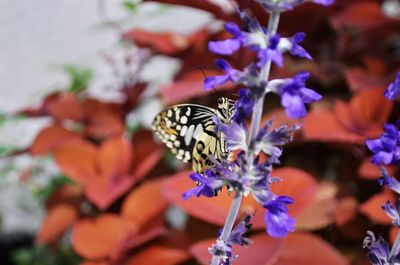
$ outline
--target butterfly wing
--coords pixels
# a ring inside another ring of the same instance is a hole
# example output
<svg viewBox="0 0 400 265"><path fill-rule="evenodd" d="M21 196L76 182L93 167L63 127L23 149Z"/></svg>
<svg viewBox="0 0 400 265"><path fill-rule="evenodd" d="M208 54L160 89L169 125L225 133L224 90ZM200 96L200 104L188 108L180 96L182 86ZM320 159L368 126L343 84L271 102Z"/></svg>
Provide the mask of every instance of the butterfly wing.
<svg viewBox="0 0 400 265"><path fill-rule="evenodd" d="M154 120L152 125L153 129L161 140L171 151L178 159L184 162L188 162L192 161L192 153L200 136L207 132L203 137L206 137L207 133L213 133L214 127L214 123L212 117L216 114L216 110L199 105L191 104L183 104L179 105L175 105L160 112Z"/></svg>

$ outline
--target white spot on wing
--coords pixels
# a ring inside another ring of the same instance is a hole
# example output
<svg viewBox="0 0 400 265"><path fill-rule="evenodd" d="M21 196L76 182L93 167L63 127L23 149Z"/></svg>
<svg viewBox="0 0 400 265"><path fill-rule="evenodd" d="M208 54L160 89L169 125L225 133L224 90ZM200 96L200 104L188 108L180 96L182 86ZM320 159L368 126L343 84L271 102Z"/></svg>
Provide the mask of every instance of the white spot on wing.
<svg viewBox="0 0 400 265"><path fill-rule="evenodd" d="M201 124L198 124L196 127L196 128L193 134L193 138L197 139L198 136L203 132L203 128Z"/></svg>
<svg viewBox="0 0 400 265"><path fill-rule="evenodd" d="M193 136L193 134L195 127L196 126L192 125L188 128L186 135L185 133L184 141L185 139L185 144L188 146L189 145L191 140Z"/></svg>
<svg viewBox="0 0 400 265"><path fill-rule="evenodd" d="M187 116L183 116L180 118L180 122L183 124L185 124L189 121L188 120Z"/></svg>

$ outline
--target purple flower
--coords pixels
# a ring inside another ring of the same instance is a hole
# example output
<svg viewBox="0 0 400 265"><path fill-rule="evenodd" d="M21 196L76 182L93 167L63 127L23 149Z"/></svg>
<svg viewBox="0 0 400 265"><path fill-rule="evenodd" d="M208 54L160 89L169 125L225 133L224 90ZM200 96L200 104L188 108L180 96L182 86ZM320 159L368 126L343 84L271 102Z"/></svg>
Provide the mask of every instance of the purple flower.
<svg viewBox="0 0 400 265"><path fill-rule="evenodd" d="M255 104L255 100L253 96L253 95L249 89L240 89L238 93L239 99L236 101L235 106L235 111L233 117L232 115L232 120L239 124L240 124L244 123L245 119L249 117L251 114L253 110Z"/></svg>
<svg viewBox="0 0 400 265"><path fill-rule="evenodd" d="M218 190L219 190L224 186L226 185L223 181L216 176L212 171L208 170L205 171L205 177L201 174L197 173L193 173L188 176L193 180L197 182L198 186L186 192L182 195L183 199L186 200L190 198L191 196L195 196L198 197L202 195L208 197L212 197L216 196Z"/></svg>
<svg viewBox="0 0 400 265"><path fill-rule="evenodd" d="M364 240L363 247L368 249L369 252L368 252L367 256L372 265L378 265L395 264L400 261L399 257L400 253L391 253L389 244L382 238L380 237L377 241L372 231L367 231L367 235Z"/></svg>
<svg viewBox="0 0 400 265"><path fill-rule="evenodd" d="M227 61L222 59L217 59L216 62L217 67L224 71L225 73L224 75L220 75L211 77L207 77L205 80L205 87L207 91L208 91L212 89L216 86L222 85L228 82L229 81L235 82L240 78L241 74L240 70L233 69Z"/></svg>
<svg viewBox="0 0 400 265"><path fill-rule="evenodd" d="M285 237L288 233L294 231L295 219L289 216L288 211L287 204L293 204L293 199L287 196L274 196L270 201L263 206L268 210L265 216L265 220L267 232L270 236L277 237Z"/></svg>
<svg viewBox="0 0 400 265"><path fill-rule="evenodd" d="M239 124L234 121L233 121L229 124L223 124L222 127L222 131L224 134L226 144L229 151L240 150L247 150L247 135L248 133L245 124Z"/></svg>
<svg viewBox="0 0 400 265"><path fill-rule="evenodd" d="M277 93L281 96L281 104L284 108L287 115L291 118L297 118L304 117L307 113L305 106L305 104L320 100L322 96L316 92L310 89L305 87L305 82L309 76L309 72L301 72L292 78L284 79L273 80L268 83L268 90Z"/></svg>
<svg viewBox="0 0 400 265"><path fill-rule="evenodd" d="M400 132L396 126L392 124L384 124L384 132L380 138L369 140L365 142L367 146L374 154L371 160L374 164L379 165L383 163L387 165L390 164L396 164L400 163Z"/></svg>
<svg viewBox="0 0 400 265"><path fill-rule="evenodd" d="M224 240L217 239L216 241L208 250L211 255L220 257L219 258L219 264L222 265L230 265L232 260L233 261L236 257L233 255L232 250L232 246L223 241Z"/></svg>
<svg viewBox="0 0 400 265"><path fill-rule="evenodd" d="M253 215L247 215L242 221L233 228L227 241L228 244L232 245L234 244L243 246L251 244L251 240L245 237L244 234L251 230L252 225L250 223L252 216Z"/></svg>
<svg viewBox="0 0 400 265"><path fill-rule="evenodd" d="M334 3L334 0L282 0L278 1L274 0L257 0L263 7L269 11L280 12L284 11L291 10L296 6L305 2L306 1L312 1L315 3L323 5L330 5Z"/></svg>
<svg viewBox="0 0 400 265"><path fill-rule="evenodd" d="M281 157L282 151L278 146L284 145L293 140L293 133L301 127L295 126L291 128L285 126L281 126L277 128L270 132L269 129L272 124L272 120L269 120L263 128L259 132L256 137L255 141L255 145L256 153L261 151L270 156L274 156L277 158Z"/></svg>
<svg viewBox="0 0 400 265"><path fill-rule="evenodd" d="M400 95L400 71L397 75L396 80L388 86L387 90L385 92L385 97L391 100L396 100Z"/></svg>
<svg viewBox="0 0 400 265"><path fill-rule="evenodd" d="M305 58L311 60L312 60L312 58L310 54L302 47L297 43L299 43L303 41L305 37L305 33L301 32L297 32L292 38L282 38L282 39L279 44L279 47L278 47L281 52L285 52L288 51L293 55L301 58Z"/></svg>
<svg viewBox="0 0 400 265"><path fill-rule="evenodd" d="M396 179L395 178L390 176L386 170L386 169L382 167L381 170L382 176L377 180L380 185L382 186L386 186L390 189L394 191L399 194L400 194L400 182Z"/></svg>
<svg viewBox="0 0 400 265"><path fill-rule="evenodd" d="M396 207L394 207L388 200L383 206L382 204L382 208L385 212L392 220L393 225L400 227L400 217L399 213L400 209L400 199L398 199L396 203Z"/></svg>

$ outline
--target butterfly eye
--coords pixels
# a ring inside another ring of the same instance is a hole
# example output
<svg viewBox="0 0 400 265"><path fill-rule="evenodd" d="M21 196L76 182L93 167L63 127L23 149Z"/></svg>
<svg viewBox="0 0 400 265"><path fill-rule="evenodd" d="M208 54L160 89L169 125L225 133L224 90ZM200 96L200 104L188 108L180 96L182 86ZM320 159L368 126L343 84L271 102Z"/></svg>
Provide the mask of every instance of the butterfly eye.
<svg viewBox="0 0 400 265"><path fill-rule="evenodd" d="M219 103L217 104L223 104L224 100L223 98L218 98L217 102Z"/></svg>

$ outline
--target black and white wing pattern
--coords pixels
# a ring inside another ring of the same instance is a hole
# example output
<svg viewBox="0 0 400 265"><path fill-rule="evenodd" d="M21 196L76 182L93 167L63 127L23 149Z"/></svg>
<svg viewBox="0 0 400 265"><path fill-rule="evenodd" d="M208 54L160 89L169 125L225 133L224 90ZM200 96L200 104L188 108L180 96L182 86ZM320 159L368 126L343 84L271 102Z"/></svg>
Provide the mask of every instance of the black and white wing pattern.
<svg viewBox="0 0 400 265"><path fill-rule="evenodd" d="M204 106L193 104L185 104L175 105L160 112L155 118L153 122L152 127L156 134L178 159L184 162L192 162L192 167L194 171L203 173L206 168L212 165L210 158L212 157L218 160L227 155L222 133L216 133L213 118L215 116L222 120L226 118L221 106L225 106L228 101L224 99L219 105L218 109L209 108Z"/></svg>

